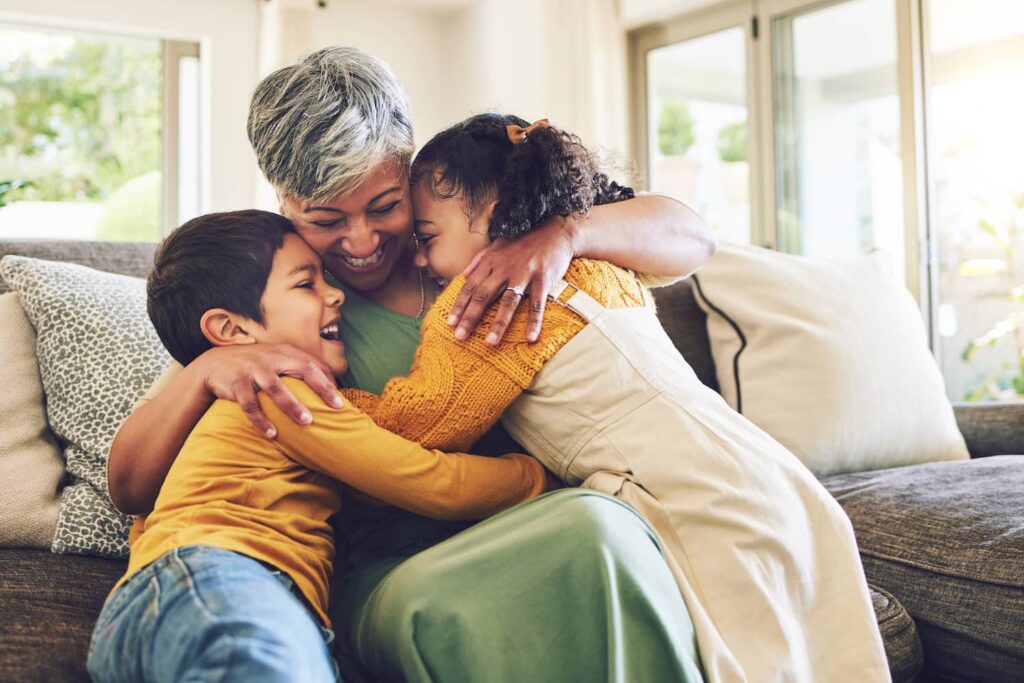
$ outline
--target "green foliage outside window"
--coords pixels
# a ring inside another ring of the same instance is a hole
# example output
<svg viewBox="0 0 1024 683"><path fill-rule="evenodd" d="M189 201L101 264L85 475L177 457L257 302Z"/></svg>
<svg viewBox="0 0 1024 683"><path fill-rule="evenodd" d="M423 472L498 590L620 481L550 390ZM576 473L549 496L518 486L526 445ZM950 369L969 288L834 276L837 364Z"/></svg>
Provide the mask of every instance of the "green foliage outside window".
<svg viewBox="0 0 1024 683"><path fill-rule="evenodd" d="M658 125L658 148L662 155L669 156L676 156L685 154L695 143L694 119L686 102L674 101L667 101L662 105Z"/></svg>
<svg viewBox="0 0 1024 683"><path fill-rule="evenodd" d="M103 202L132 180L152 173L160 168L162 143L162 61L159 42L94 38L0 28L0 40L23 40L26 46L10 61L0 64L5 77L0 82L0 178L18 178L20 187L0 188L0 200L67 201ZM140 215L131 232L152 240L159 236L159 186L149 182L132 186L148 194L137 202L158 203L151 214ZM40 37L34 42L25 40L25 36Z"/></svg>
<svg viewBox="0 0 1024 683"><path fill-rule="evenodd" d="M745 161L747 157L747 123L743 121L720 128L718 135L717 149L719 157L723 162L736 162Z"/></svg>
<svg viewBox="0 0 1024 683"><path fill-rule="evenodd" d="M6 205L21 193L18 191L23 191L32 186L30 182L14 179L12 180L0 180L0 208Z"/></svg>

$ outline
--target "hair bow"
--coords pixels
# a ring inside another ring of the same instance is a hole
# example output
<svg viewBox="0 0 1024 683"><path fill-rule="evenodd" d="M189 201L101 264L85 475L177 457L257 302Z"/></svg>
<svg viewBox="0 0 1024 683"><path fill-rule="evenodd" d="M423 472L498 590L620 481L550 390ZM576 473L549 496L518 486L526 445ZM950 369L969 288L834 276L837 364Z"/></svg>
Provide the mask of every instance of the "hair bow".
<svg viewBox="0 0 1024 683"><path fill-rule="evenodd" d="M514 124L510 124L505 127L509 138L512 144L517 144L525 141L529 135L531 133L538 128L550 126L549 121L547 118L538 120L526 127L519 126Z"/></svg>

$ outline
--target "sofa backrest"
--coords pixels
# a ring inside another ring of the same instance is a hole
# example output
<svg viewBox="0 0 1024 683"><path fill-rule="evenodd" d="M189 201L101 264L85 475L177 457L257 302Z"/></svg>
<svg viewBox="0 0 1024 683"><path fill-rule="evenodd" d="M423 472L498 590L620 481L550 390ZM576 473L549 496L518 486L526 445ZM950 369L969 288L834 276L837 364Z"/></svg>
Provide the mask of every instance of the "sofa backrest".
<svg viewBox="0 0 1024 683"><path fill-rule="evenodd" d="M46 260L72 262L103 271L123 274L136 277L146 277L151 269L156 244L143 242L102 242L59 240L27 240L0 240L0 258L6 255L18 255ZM0 277L0 294L10 290Z"/></svg>
<svg viewBox="0 0 1024 683"><path fill-rule="evenodd" d="M156 245L152 243L130 242L103 242L48 240L0 240L0 258L9 253L35 258L73 262L99 270L146 278L151 268ZM691 280L686 280L654 291L662 324L683 356L689 363L703 383L717 391L718 387L705 324L705 315L695 302ZM0 278L0 294L9 290Z"/></svg>
<svg viewBox="0 0 1024 683"><path fill-rule="evenodd" d="M696 302L692 279L687 279L671 286L653 290L661 323L678 350L704 384L719 392L714 361L712 356L706 324L706 315Z"/></svg>

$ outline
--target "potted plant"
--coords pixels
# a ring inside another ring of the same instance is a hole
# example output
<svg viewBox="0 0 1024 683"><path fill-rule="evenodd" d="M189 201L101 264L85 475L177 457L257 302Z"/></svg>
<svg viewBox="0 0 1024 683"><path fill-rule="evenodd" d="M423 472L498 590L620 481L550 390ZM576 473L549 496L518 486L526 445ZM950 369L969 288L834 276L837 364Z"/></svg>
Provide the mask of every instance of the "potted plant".
<svg viewBox="0 0 1024 683"><path fill-rule="evenodd" d="M657 145L660 156L656 164L655 189L671 194L685 201L694 202L700 165L698 161L687 156L687 152L692 148L695 142L694 120L686 102L670 100L662 103L658 119L658 130Z"/></svg>
<svg viewBox="0 0 1024 683"><path fill-rule="evenodd" d="M719 158L722 162L722 179L727 200L730 204L745 204L749 202L749 169L747 161L747 127L746 120L722 127L718 134L717 149Z"/></svg>

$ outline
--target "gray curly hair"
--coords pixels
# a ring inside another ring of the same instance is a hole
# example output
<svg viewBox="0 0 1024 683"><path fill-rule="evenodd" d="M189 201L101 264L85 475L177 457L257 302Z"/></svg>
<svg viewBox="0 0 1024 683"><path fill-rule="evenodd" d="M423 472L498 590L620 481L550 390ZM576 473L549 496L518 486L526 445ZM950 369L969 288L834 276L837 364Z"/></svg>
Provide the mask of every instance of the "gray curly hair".
<svg viewBox="0 0 1024 683"><path fill-rule="evenodd" d="M254 92L249 109L247 132L261 169L268 180L280 194L308 200L325 199L355 188L383 161L395 160L408 169L414 150L413 133L407 97L400 83L387 64L355 48L330 46L308 54L297 63L277 70L261 81Z"/></svg>

